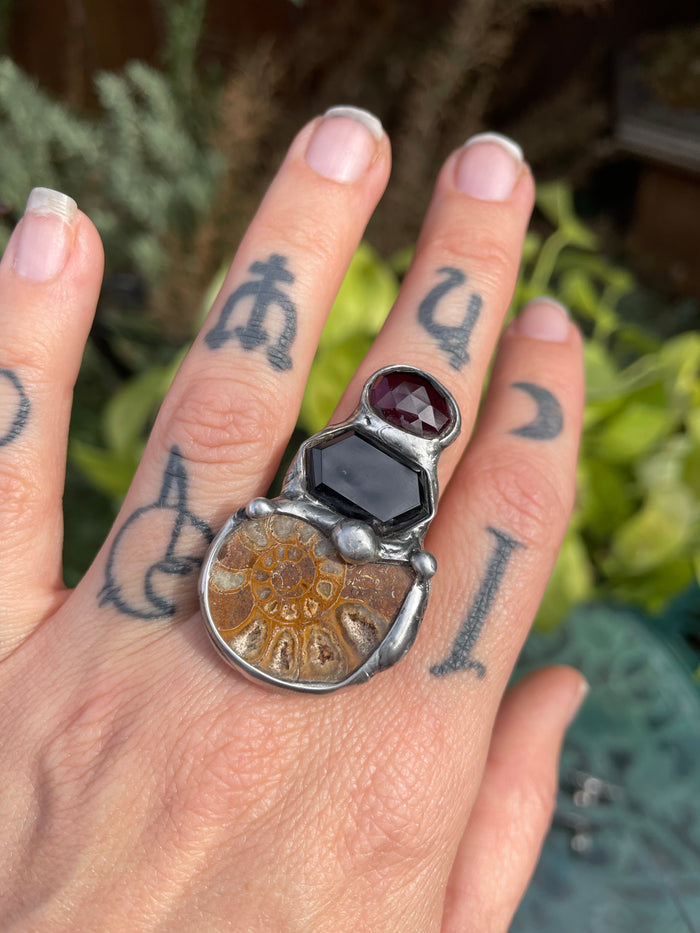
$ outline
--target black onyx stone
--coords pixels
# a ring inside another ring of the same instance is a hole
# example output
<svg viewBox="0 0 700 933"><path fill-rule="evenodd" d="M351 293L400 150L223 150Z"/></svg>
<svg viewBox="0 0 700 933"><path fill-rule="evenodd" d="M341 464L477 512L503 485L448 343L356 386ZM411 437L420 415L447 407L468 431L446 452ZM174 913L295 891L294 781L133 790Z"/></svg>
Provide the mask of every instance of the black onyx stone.
<svg viewBox="0 0 700 933"><path fill-rule="evenodd" d="M431 514L426 476L419 467L408 465L358 432L351 430L307 450L307 470L309 491L320 500L345 515L393 530L425 519Z"/></svg>

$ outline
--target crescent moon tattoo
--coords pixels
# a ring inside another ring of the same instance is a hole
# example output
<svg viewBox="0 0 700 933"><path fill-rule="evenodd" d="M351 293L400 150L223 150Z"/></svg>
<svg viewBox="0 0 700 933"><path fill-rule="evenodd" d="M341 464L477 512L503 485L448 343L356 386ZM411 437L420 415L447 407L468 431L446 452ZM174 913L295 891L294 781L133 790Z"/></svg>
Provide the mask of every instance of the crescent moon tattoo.
<svg viewBox="0 0 700 933"><path fill-rule="evenodd" d="M510 433L517 436L535 440L550 440L556 438L561 432L563 428L563 414L561 406L556 397L548 390L535 384L527 382L517 382L512 384L513 388L523 391L533 399L537 406L537 413L533 421L514 429Z"/></svg>

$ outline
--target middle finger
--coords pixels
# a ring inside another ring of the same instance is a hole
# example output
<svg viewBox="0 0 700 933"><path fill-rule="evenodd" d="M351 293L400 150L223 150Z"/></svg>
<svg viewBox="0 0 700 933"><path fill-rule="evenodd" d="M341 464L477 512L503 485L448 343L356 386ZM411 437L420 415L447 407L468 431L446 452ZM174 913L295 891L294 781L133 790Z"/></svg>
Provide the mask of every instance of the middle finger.
<svg viewBox="0 0 700 933"><path fill-rule="evenodd" d="M91 602L130 618L167 621L176 614L196 608L195 575L214 530L234 509L267 489L297 417L301 396L324 320L369 218L387 182L390 160L389 143L376 117L353 108L335 108L299 133L243 240L216 301L163 404L138 471L111 534L80 588Z"/></svg>

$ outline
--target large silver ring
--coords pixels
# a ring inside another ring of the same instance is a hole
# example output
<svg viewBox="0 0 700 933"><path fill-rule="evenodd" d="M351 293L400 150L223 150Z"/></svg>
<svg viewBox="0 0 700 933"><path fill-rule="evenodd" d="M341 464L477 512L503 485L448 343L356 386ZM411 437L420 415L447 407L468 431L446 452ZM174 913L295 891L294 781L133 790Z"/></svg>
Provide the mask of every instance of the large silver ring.
<svg viewBox="0 0 700 933"><path fill-rule="evenodd" d="M399 661L412 645L425 612L437 561L422 545L438 504L437 462L442 451L460 432L460 413L453 396L431 375L407 366L389 366L373 374L364 387L359 406L349 419L326 428L303 443L288 471L280 498L257 498L231 516L212 543L202 569L200 591L202 613L210 639L227 662L258 683L319 695L362 682Z"/></svg>

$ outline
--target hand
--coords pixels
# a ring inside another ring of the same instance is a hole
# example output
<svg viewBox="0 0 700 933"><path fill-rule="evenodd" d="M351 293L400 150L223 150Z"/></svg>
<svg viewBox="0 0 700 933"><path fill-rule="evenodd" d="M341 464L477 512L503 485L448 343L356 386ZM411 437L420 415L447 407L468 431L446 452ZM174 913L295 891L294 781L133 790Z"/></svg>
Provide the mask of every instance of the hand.
<svg viewBox="0 0 700 933"><path fill-rule="evenodd" d="M306 126L295 139L236 255L220 294L164 402L137 473L111 534L80 585L70 593L61 584L62 490L72 389L96 305L102 272L101 242L91 222L63 196L37 190L0 264L0 513L1 519L0 708L1 927L3 931L300 931L505 932L528 881L552 813L559 744L585 690L582 676L567 668L544 669L501 698L552 568L571 508L583 393L580 336L561 308L545 300L532 303L499 337L533 200L533 178L513 145L487 136L450 155L440 174L414 258L395 307L340 404L339 417L350 413L369 374L393 362L419 366L446 385L460 404L464 432L440 460L442 502L425 544L439 560L430 606L414 647L402 662L365 685L320 697L268 691L228 668L212 650L196 607L197 572L213 533L233 511L266 491L290 435L325 316L389 174L390 144L378 124L365 112L337 111ZM482 384L496 343L495 365L476 427Z"/></svg>

